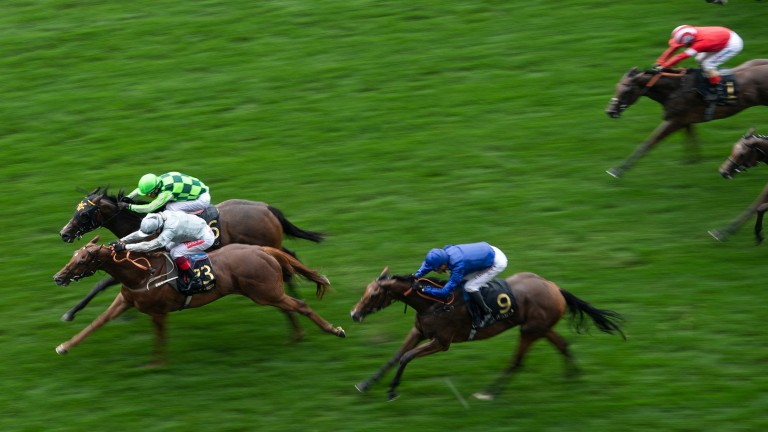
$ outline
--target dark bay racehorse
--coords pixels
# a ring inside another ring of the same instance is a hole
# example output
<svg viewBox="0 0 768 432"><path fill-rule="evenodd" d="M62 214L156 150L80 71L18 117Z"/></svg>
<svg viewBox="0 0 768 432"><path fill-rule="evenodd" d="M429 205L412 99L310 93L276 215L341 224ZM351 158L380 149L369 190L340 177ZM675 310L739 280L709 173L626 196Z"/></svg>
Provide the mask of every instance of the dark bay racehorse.
<svg viewBox="0 0 768 432"><path fill-rule="evenodd" d="M303 230L288 221L280 210L265 203L238 199L231 199L215 205L219 211L221 245L236 243L267 246L278 248L295 257L295 253L283 246L283 235L319 242L325 238L323 233ZM118 196L108 195L108 188L96 188L77 205L73 216L59 233L63 241L70 243L84 234L103 226L108 229L119 239L139 229L141 220L146 215L128 211L120 211L117 205L119 201L124 199L122 189ZM72 321L76 313L83 308L100 292L108 287L116 284L113 278L108 278L97 283L89 294L61 317L63 321Z"/></svg>
<svg viewBox="0 0 768 432"><path fill-rule="evenodd" d="M212 267L216 278L215 287L209 291L189 296L181 294L174 288L175 280L166 280L175 266L166 254L158 253L115 252L112 248L98 244L98 235L85 246L78 250L65 266L53 278L58 285L65 286L71 282L92 275L98 270L104 270L118 280L122 285L121 291L110 306L86 328L56 348L57 353L66 354L71 348L80 343L94 331L132 307L150 316L154 325L156 336L154 361L149 365L154 366L165 364L166 358L166 315L170 312L203 306L229 294L237 294L245 296L257 303L277 307L288 316L293 328L293 340L300 340L304 335L294 314L299 313L308 317L325 332L344 338L346 332L340 327L334 327L312 310L304 301L287 296L283 288L283 273L297 274L317 284L317 296L321 299L329 285L327 278L308 268L292 256L276 248L237 244L231 244L209 253Z"/></svg>
<svg viewBox="0 0 768 432"><path fill-rule="evenodd" d="M619 118L624 110L636 102L641 96L645 96L661 104L664 110L663 121L653 132L646 141L637 147L631 155L618 166L606 171L613 176L619 178L642 157L662 140L674 132L684 129L686 134L686 140L698 154L698 140L694 133L693 124L707 121L706 113L708 104L696 90L696 77L699 69L668 69L661 73L650 71L641 72L634 68L623 76L616 86L616 92L605 111L611 118ZM768 105L768 59L754 59L740 65L732 70L736 79L739 93L738 102L733 105L718 105L712 114L711 120L727 118L753 106Z"/></svg>
<svg viewBox="0 0 768 432"><path fill-rule="evenodd" d="M390 276L386 267L379 277L369 284L360 300L351 311L353 321L360 322L368 315L385 308L395 301L400 301L416 310L415 322L404 343L391 359L370 378L356 385L357 390L365 391L395 365L400 364L388 391L390 401L397 397L396 388L408 363L416 358L447 350L453 342L463 342L490 338L519 325L521 337L517 352L501 376L484 391L474 395L477 399L490 400L500 393L511 375L521 367L523 359L531 345L539 339L546 338L565 357L567 373L572 374L578 371L566 340L555 331L554 327L568 309L577 330L584 330L584 314L590 317L601 331L624 335L619 324L621 316L614 311L597 309L570 293L559 288L556 284L533 273L518 273L506 279L516 300L517 308L511 316L479 330L471 337L472 328L469 313L461 295L456 295L456 300L450 304L435 301L414 289L416 281L413 276ZM499 298L499 305L508 304L506 300ZM424 339L428 342L419 345Z"/></svg>
<svg viewBox="0 0 768 432"><path fill-rule="evenodd" d="M768 136L755 134L755 129L751 128L740 140L735 143L729 156L722 164L719 169L720 174L726 179L730 179L736 174L756 166L761 162L768 163ZM751 217L757 213L755 232L758 243L762 242L762 220L768 201L768 183L766 185L753 203L725 228L710 231L711 235L722 242L730 235L734 233Z"/></svg>

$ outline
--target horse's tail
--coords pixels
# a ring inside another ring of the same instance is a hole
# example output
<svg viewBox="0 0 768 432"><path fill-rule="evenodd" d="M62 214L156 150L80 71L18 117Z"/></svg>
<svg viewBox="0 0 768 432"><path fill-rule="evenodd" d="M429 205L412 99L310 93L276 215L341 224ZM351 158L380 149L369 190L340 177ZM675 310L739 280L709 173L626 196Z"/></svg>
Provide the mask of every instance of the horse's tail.
<svg viewBox="0 0 768 432"><path fill-rule="evenodd" d="M276 248L262 246L261 248L278 262L283 272L291 275L298 274L311 281L315 282L317 286L316 294L319 300L323 297L330 284L329 280L324 276L313 270L307 267L297 259L286 253Z"/></svg>
<svg viewBox="0 0 768 432"><path fill-rule="evenodd" d="M582 332L586 330L584 322L585 314L589 316L601 331L612 334L619 333L626 341L626 337L621 329L620 324L624 318L618 313L614 311L595 308L587 302L579 298L570 292L560 289L561 293L565 299L571 315L571 320L577 332Z"/></svg>
<svg viewBox="0 0 768 432"><path fill-rule="evenodd" d="M322 241L326 236L326 234L321 232L316 232L304 230L291 223L283 214L279 209L268 205L267 208L279 221L283 229L284 233L290 236L307 240L318 243Z"/></svg>

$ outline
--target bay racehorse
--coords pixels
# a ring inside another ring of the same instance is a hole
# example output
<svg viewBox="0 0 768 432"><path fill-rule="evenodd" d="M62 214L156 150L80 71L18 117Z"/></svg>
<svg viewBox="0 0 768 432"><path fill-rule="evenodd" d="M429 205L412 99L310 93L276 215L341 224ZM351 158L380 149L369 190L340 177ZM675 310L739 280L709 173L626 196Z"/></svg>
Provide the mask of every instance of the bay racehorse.
<svg viewBox="0 0 768 432"><path fill-rule="evenodd" d="M605 111L612 118L619 118L624 111L643 95L663 105L663 120L646 140L635 149L633 153L618 166L611 168L606 172L615 177L620 177L648 152L669 135L681 129L685 130L687 143L698 153L698 140L694 132L693 124L730 117L750 107L768 104L768 59L756 59L745 62L732 70L738 89L738 98L731 105L716 105L710 119L707 115L708 104L696 90L696 82L700 69L667 69L662 72L647 71L641 72L634 67L617 82L615 94Z"/></svg>
<svg viewBox="0 0 768 432"><path fill-rule="evenodd" d="M762 162L768 163L768 135L755 134L755 129L751 127L733 146L729 157L720 165L719 172L723 178L730 179L736 174L746 171ZM709 231L712 236L721 241L726 240L728 236L734 233L751 217L757 213L755 228L755 235L758 243L762 242L762 220L768 201L768 183L766 185L752 204L727 226L723 228Z"/></svg>
<svg viewBox="0 0 768 432"><path fill-rule="evenodd" d="M413 359L448 350L453 342L463 342L490 338L519 325L521 338L516 353L503 373L485 390L474 395L477 399L490 400L499 394L512 374L522 366L523 359L532 344L539 339L546 338L565 357L567 374L576 374L578 370L568 346L568 342L553 329L567 310L571 312L571 318L578 332L585 329L584 322L585 314L590 317L601 331L624 335L620 327L621 316L616 312L598 309L568 292L559 288L556 284L533 273L518 273L506 279L511 289L517 306L509 317L484 328L473 330L471 319L462 295L454 295L455 299L451 303L440 302L423 294L417 289L417 281L414 276L390 276L387 267L378 277L368 285L362 297L351 311L352 320L362 322L366 316L385 308L395 301L400 301L416 310L415 322L400 349L371 377L357 384L356 389L366 391L395 365L400 364L387 392L390 400L397 398L396 389L400 382L405 368ZM499 306L509 307L512 302L500 295L498 299Z"/></svg>
<svg viewBox="0 0 768 432"><path fill-rule="evenodd" d="M245 296L257 303L278 308L288 316L292 325L294 341L303 338L303 332L294 314L299 313L306 316L325 332L344 338L346 334L342 327L334 327L315 312L303 301L286 295L283 288L283 273L297 274L317 284L317 297L321 299L329 285L327 278L308 268L292 256L276 248L237 244L231 244L208 253L215 276L215 287L208 291L188 296L180 293L174 288L175 280L168 280L174 268L173 261L164 253L115 252L112 248L98 244L99 235L78 250L64 267L54 275L54 280L60 287L91 275L100 270L107 272L122 284L121 290L111 305L86 328L56 348L57 354L66 354L93 332L132 307L152 318L156 336L154 359L150 366L164 365L166 361L166 316L170 312L203 306L229 294L237 294Z"/></svg>
<svg viewBox="0 0 768 432"><path fill-rule="evenodd" d="M236 243L266 246L278 248L296 257L295 253L282 245L284 235L316 242L321 242L326 234L304 230L291 223L280 210L265 203L238 199L231 199L215 205L219 212L220 229L218 233L221 245ZM99 187L87 195L76 207L73 216L61 230L60 234L63 241L70 243L84 234L103 226L119 238L123 237L139 229L140 223L145 214L119 209L117 203L124 199L122 189L118 196L109 195L108 188ZM76 313L82 309L100 292L117 283L110 277L96 284L89 294L61 317L63 321L72 321ZM290 293L296 295L288 279Z"/></svg>

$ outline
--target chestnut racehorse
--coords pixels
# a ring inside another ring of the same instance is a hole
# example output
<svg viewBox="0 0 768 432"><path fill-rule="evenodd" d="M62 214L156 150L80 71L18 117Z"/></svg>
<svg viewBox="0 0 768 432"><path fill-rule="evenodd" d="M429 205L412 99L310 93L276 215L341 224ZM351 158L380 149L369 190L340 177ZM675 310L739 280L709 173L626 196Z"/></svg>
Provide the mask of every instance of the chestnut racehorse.
<svg viewBox="0 0 768 432"><path fill-rule="evenodd" d="M238 199L224 201L216 206L219 211L220 226L221 230L219 234L221 246L236 243L276 247L296 257L295 253L282 245L284 235L319 242L324 239L325 234L301 229L287 220L280 210L265 203ZM141 220L146 215L128 211L120 211L116 203L124 199L122 189L118 196L108 195L108 188L96 188L77 205L73 216L59 233L63 241L70 243L84 234L103 226L108 229L117 237L121 238L139 229ZM111 277L97 283L89 294L61 317L63 321L72 321L76 313L82 309L100 292L117 283ZM286 280L290 292L295 296L290 280Z"/></svg>
<svg viewBox="0 0 768 432"><path fill-rule="evenodd" d="M175 288L175 280L168 280L174 269L173 261L164 253L115 252L112 248L98 244L99 235L77 251L65 266L53 276L57 285L66 286L71 282L92 275L98 270L106 271L122 284L121 291L109 307L86 328L56 348L57 353L64 354L80 343L94 331L132 307L150 316L155 327L156 339L154 360L150 366L163 365L166 360L166 315L170 312L203 306L229 294L237 294L245 296L257 303L277 307L288 316L293 328L293 340L300 340L304 335L294 314L299 313L308 317L325 332L344 338L346 332L340 327L334 327L312 310L304 301L287 296L283 288L283 273L297 274L317 284L317 295L320 299L329 285L327 278L308 268L292 256L276 248L237 244L230 244L209 253L211 263L215 277L215 289L189 296L179 293Z"/></svg>
<svg viewBox="0 0 768 432"><path fill-rule="evenodd" d="M516 353L501 376L483 392L475 393L476 398L484 400L492 399L501 392L509 377L522 366L523 358L532 344L539 339L545 338L556 347L566 360L566 373L573 374L578 371L566 340L555 331L554 327L568 309L577 330L584 330L584 315L589 316L601 331L624 335L619 324L621 317L617 312L598 309L568 292L559 288L556 284L533 273L518 273L506 279L515 298L517 308L509 317L484 328L473 331L471 319L462 295L454 295L455 299L452 303L438 302L415 289L418 281L412 276L390 276L386 267L378 278L369 284L360 300L351 311L353 321L360 322L368 315L385 308L395 301L400 301L416 310L415 322L401 348L371 377L356 385L357 390L366 391L395 365L400 364L387 392L390 400L397 398L396 390L406 366L414 359L450 349L451 343L487 339L519 325L521 337ZM500 306L510 304L509 299L499 296L498 302ZM424 339L428 342L419 345Z"/></svg>
<svg viewBox="0 0 768 432"><path fill-rule="evenodd" d="M607 171L611 176L620 177L657 144L671 134L684 128L686 135L686 140L698 153L698 140L694 133L693 124L730 117L750 107L768 104L768 59L754 59L740 65L732 70L737 83L739 96L734 105L716 105L710 119L706 116L708 104L695 90L695 75L699 73L699 69L668 69L660 73L652 71L641 72L634 68L624 75L616 86L616 92L605 111L612 118L619 118L624 110L636 102L641 96L645 96L662 105L664 110L662 123L657 127L647 140L637 147L631 155L618 166Z"/></svg>

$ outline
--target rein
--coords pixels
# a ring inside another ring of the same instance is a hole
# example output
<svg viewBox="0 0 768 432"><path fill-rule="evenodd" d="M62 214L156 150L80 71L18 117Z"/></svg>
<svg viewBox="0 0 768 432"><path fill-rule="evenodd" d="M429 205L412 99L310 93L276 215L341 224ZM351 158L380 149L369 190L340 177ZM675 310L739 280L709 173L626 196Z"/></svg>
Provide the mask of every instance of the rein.
<svg viewBox="0 0 768 432"><path fill-rule="evenodd" d="M649 88L655 85L658 80L663 76L672 77L681 77L687 74L687 69L682 68L677 70L677 72L662 72L654 75L648 82L645 87Z"/></svg>

